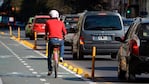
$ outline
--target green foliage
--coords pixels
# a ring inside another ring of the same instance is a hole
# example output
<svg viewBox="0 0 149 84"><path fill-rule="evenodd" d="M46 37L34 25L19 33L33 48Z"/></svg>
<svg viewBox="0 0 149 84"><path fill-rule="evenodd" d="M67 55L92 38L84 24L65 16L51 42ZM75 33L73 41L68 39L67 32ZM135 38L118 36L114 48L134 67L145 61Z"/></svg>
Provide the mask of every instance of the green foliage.
<svg viewBox="0 0 149 84"><path fill-rule="evenodd" d="M99 10L104 9L105 6L106 8L106 6L103 2L103 0L99 1L100 0L11 0L11 4L20 9L19 12L15 12L15 16L19 17L23 17L23 19L27 20L28 18L37 14L48 14L48 12L52 9L57 9L61 14L72 13L76 13L83 12L85 10ZM104 7L102 6L104 5Z"/></svg>

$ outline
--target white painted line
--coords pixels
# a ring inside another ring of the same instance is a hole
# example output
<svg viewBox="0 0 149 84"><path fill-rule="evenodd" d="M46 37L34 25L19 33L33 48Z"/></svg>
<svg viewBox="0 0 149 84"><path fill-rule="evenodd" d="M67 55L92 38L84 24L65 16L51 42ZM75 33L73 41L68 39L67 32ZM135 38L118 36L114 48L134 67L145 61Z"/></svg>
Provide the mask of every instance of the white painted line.
<svg viewBox="0 0 149 84"><path fill-rule="evenodd" d="M29 64L25 63L23 64L26 66Z"/></svg>
<svg viewBox="0 0 149 84"><path fill-rule="evenodd" d="M19 59L21 61L24 59Z"/></svg>
<svg viewBox="0 0 149 84"><path fill-rule="evenodd" d="M42 79L41 77L40 81L44 81L45 83L46 79Z"/></svg>
<svg viewBox="0 0 149 84"><path fill-rule="evenodd" d="M8 47L2 42L0 41L1 44L11 52L14 56L19 57L19 56Z"/></svg>
<svg viewBox="0 0 149 84"><path fill-rule="evenodd" d="M23 63L25 63L25 61L20 61Z"/></svg>
<svg viewBox="0 0 149 84"><path fill-rule="evenodd" d="M31 72L34 74L39 74L36 72Z"/></svg>
<svg viewBox="0 0 149 84"><path fill-rule="evenodd" d="M34 69L32 68L28 69L31 71L34 71Z"/></svg>
<svg viewBox="0 0 149 84"><path fill-rule="evenodd" d="M31 66L26 66L27 68L31 68Z"/></svg>
<svg viewBox="0 0 149 84"><path fill-rule="evenodd" d="M0 84L4 84L3 83L1 79L0 77Z"/></svg>

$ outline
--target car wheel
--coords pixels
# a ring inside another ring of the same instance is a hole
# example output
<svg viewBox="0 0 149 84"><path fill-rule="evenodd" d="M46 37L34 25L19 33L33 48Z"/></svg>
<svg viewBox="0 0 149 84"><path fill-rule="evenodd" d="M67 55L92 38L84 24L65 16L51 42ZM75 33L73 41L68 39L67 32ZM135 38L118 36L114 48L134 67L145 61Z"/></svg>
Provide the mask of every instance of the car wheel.
<svg viewBox="0 0 149 84"><path fill-rule="evenodd" d="M78 56L80 60L84 59L84 55L82 51L83 51L83 46L80 45L77 53L78 53Z"/></svg>
<svg viewBox="0 0 149 84"><path fill-rule="evenodd" d="M111 56L112 59L116 59L117 57L117 53L112 53Z"/></svg>
<svg viewBox="0 0 149 84"><path fill-rule="evenodd" d="M74 61L75 60L77 60L77 53L72 53Z"/></svg>
<svg viewBox="0 0 149 84"><path fill-rule="evenodd" d="M118 70L118 78L122 80L124 80L125 79L126 71L125 71L120 68Z"/></svg>
<svg viewBox="0 0 149 84"><path fill-rule="evenodd" d="M77 50L74 46L76 45L72 45L72 55L74 60L77 60L78 59L77 54Z"/></svg>
<svg viewBox="0 0 149 84"><path fill-rule="evenodd" d="M124 60L119 60L118 71L118 78L122 80L124 80L126 75L126 71L122 69L124 67L122 64L122 61ZM123 67L122 67L122 66L123 66Z"/></svg>
<svg viewBox="0 0 149 84"><path fill-rule="evenodd" d="M31 36L30 34L30 38L29 36L30 40L34 40L34 34L32 34Z"/></svg>
<svg viewBox="0 0 149 84"><path fill-rule="evenodd" d="M130 68L132 67L130 63L128 64L127 65L126 78L128 81L131 81L135 80L135 73L132 72L134 71Z"/></svg>
<svg viewBox="0 0 149 84"><path fill-rule="evenodd" d="M25 36L26 38L29 37L29 34L25 33Z"/></svg>

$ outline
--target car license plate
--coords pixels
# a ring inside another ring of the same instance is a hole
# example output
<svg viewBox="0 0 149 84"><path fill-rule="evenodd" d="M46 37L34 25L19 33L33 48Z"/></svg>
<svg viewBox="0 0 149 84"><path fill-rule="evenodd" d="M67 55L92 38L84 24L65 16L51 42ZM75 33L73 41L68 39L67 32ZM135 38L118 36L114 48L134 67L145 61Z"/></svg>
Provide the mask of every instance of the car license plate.
<svg viewBox="0 0 149 84"><path fill-rule="evenodd" d="M92 39L95 40L110 40L112 39L108 36L93 36Z"/></svg>

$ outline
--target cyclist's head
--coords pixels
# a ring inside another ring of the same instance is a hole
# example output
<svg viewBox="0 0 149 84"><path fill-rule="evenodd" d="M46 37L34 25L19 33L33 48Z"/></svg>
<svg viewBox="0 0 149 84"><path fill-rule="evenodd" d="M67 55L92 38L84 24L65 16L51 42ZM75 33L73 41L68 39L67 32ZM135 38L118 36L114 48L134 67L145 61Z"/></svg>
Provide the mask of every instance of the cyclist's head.
<svg viewBox="0 0 149 84"><path fill-rule="evenodd" d="M51 10L49 13L49 14L51 17L52 18L59 18L59 12L56 10Z"/></svg>

